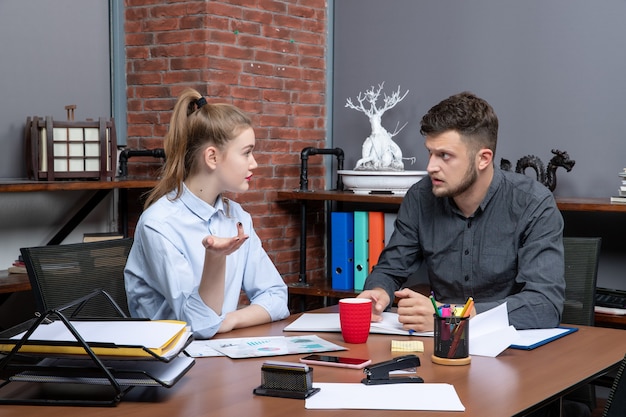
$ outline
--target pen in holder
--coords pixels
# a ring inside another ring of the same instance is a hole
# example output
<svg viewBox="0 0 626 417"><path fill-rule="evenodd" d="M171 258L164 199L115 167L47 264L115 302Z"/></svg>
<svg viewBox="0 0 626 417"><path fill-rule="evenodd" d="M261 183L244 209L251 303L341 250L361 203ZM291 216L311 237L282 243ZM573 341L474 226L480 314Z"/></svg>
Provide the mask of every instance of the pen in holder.
<svg viewBox="0 0 626 417"><path fill-rule="evenodd" d="M434 318L434 353L431 358L432 362L443 365L468 365L471 361L469 354L469 317L450 316L446 317L442 317L435 313Z"/></svg>
<svg viewBox="0 0 626 417"><path fill-rule="evenodd" d="M301 399L305 399L319 391L321 389L312 387L313 368L305 364L297 363L270 361L266 361L262 366L262 384L253 390L254 394L266 396Z"/></svg>

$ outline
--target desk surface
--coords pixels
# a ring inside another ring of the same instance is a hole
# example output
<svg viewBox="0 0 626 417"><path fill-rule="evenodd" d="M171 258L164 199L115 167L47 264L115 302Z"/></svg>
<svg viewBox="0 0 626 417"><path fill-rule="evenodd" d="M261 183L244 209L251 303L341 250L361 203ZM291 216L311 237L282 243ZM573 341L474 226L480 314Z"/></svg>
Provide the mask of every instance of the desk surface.
<svg viewBox="0 0 626 417"><path fill-rule="evenodd" d="M469 366L444 366L431 363L432 338L423 338L426 352L418 354L422 363L417 373L427 382L443 382L453 384L466 410L464 416L496 417L513 416L558 397L573 388L607 371L622 359L626 350L626 331L614 329L582 327L576 332L532 351L507 349L496 358L474 356ZM278 417L307 415L318 416L381 416L381 410L306 410L302 400L254 396L252 390L260 384L262 358L232 360L226 357L196 359L196 364L174 388L134 388L118 406L113 408L89 408L89 416L157 417L164 416L274 416ZM350 350L336 353L343 356L370 357L375 363L391 358L390 340L409 339L409 336L371 335L367 343L360 345L346 345ZM3 417L38 417L44 414L50 417L64 417L83 416L86 409L79 407L54 407L1 405ZM314 366L314 382L358 382L363 376L362 371L328 367ZM283 333L283 329L289 320L231 332L223 337L239 337L273 335L295 335L303 333ZM461 415L453 412L411 412L411 414L435 417ZM322 338L344 346L340 333L321 333ZM301 354L271 358L284 361L297 361ZM384 411L384 416L407 416L407 411ZM24 387L14 383L4 388L19 389Z"/></svg>

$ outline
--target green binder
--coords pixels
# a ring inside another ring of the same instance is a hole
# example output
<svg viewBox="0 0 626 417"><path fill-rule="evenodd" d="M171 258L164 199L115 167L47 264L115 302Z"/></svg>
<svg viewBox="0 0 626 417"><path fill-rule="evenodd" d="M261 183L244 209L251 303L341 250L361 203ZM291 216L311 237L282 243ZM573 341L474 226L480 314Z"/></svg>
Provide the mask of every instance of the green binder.
<svg viewBox="0 0 626 417"><path fill-rule="evenodd" d="M369 246L368 241L369 230L368 229L369 217L367 211L355 211L354 214L354 283L354 290L363 290L364 284L367 277L369 268L368 259Z"/></svg>

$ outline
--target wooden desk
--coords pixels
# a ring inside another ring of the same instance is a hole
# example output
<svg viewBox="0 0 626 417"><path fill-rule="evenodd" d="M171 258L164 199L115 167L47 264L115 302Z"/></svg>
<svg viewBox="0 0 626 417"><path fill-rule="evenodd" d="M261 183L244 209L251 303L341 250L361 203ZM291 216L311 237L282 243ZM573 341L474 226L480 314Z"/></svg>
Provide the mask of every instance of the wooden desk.
<svg viewBox="0 0 626 417"><path fill-rule="evenodd" d="M443 382L453 384L466 410L462 416L493 417L514 416L536 408L555 399L574 388L604 373L619 363L626 352L626 331L606 328L580 327L579 331L534 350L528 351L508 349L496 358L473 356L471 365L458 367L435 365L429 359L433 349L432 338L423 338L426 352L418 354L422 363L418 373L427 382ZM135 387L117 407L107 408L55 407L0 405L3 417L81 417L86 414L99 417L118 416L128 417L193 416L253 416L257 417L314 416L407 416L407 411L351 410L305 410L303 400L285 399L255 396L251 391L261 383L260 367L265 358L258 358L234 360L224 357L197 359L196 364L173 389L158 388L142 389ZM368 357L377 362L391 359L390 340L409 340L409 336L371 335L366 345L347 345L350 350L336 353L345 356ZM314 382L359 382L363 377L362 371L316 366L314 372ZM283 333L282 330L289 320L232 332L222 337L237 337L277 335L302 335L302 333ZM452 412L410 412L411 416L451 417L462 414ZM340 333L321 333L322 338L344 346ZM284 361L296 361L302 354L271 358ZM15 383L9 386L16 391L25 388ZM336 311L336 307L328 307L325 311Z"/></svg>

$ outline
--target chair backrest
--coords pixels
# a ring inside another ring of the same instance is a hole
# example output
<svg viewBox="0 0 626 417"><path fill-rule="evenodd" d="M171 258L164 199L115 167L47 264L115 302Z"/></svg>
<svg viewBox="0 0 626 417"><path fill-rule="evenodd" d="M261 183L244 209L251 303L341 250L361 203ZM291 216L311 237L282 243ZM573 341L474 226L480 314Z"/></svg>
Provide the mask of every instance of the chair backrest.
<svg viewBox="0 0 626 417"><path fill-rule="evenodd" d="M626 378L624 374L626 371L626 354L621 362L616 375L603 412L602 417L622 417L626 416Z"/></svg>
<svg viewBox="0 0 626 417"><path fill-rule="evenodd" d="M124 269L133 239L127 238L94 242L24 248L20 249L28 274L38 312L45 313L52 309L66 305L99 289L106 291L118 305L125 314L129 316L124 281ZM87 302L76 317L88 317L111 318L120 316L105 296L97 296ZM64 310L65 315L69 316L73 315L73 309Z"/></svg>
<svg viewBox="0 0 626 417"><path fill-rule="evenodd" d="M566 286L564 309L561 322L569 324L580 325L594 325L595 295L599 256L601 244L601 237L564 237L565 278Z"/></svg>
<svg viewBox="0 0 626 417"><path fill-rule="evenodd" d="M561 321L566 324L581 325L594 325L595 292L597 280L598 263L601 243L601 237L563 237L564 246L565 276L566 286L564 308ZM592 410L596 408L596 397L595 386L587 384L570 393L565 397L565 401L573 401L585 404Z"/></svg>

